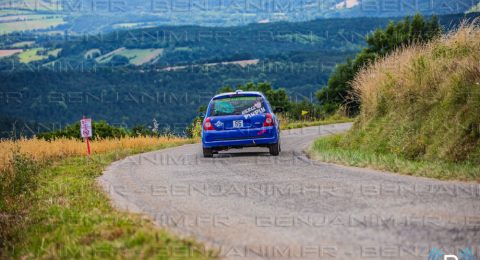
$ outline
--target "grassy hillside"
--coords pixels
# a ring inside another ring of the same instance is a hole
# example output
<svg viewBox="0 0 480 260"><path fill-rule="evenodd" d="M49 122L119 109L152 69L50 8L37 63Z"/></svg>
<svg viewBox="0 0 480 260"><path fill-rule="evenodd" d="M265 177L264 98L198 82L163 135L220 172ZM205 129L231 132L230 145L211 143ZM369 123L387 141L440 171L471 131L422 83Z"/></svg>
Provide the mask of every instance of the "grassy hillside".
<svg viewBox="0 0 480 260"><path fill-rule="evenodd" d="M138 137L136 138L106 139L92 142L93 153L90 158L85 158L85 143L77 140L59 139L51 142L35 139L23 139L18 141L4 140L0 141L0 161L2 162L0 170L0 259L10 259L30 258L53 259L61 258L72 259L111 259L130 258L137 256L148 259L164 259L178 257L178 254L193 259L211 259L212 253L193 241L179 238L157 227L150 221L140 215L117 211L113 208L105 192L98 186L96 179L110 163L136 153L171 147L194 142L192 139L160 137Z"/></svg>
<svg viewBox="0 0 480 260"><path fill-rule="evenodd" d="M480 178L480 96L480 27L469 25L436 40L427 45L417 46L401 50L363 70L357 76L354 82L355 95L361 100L361 113L352 130L347 134L317 141L313 148L317 157L326 160L389 170L393 170L405 173L447 179L460 179L471 180Z"/></svg>

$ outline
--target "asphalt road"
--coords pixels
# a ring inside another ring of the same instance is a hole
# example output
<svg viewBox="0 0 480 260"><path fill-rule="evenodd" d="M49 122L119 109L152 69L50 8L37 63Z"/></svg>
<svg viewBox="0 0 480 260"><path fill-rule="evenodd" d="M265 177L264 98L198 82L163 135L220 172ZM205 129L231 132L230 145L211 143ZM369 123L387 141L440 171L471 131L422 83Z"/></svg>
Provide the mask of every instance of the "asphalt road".
<svg viewBox="0 0 480 260"><path fill-rule="evenodd" d="M213 159L203 159L200 144L189 145L133 156L111 165L98 180L118 208L143 213L171 232L184 237L191 237L217 252L220 258L235 259L269 258L274 259L291 258L314 259L426 259L433 246L448 254L468 247L477 257L480 244L480 185L475 183L445 182L371 170L340 166L312 161L303 152L317 137L347 130L351 124L338 124L285 131L282 132L282 152L280 157L271 157L266 148L252 148L222 152ZM170 256L179 257L187 253L172 249L167 252Z"/></svg>

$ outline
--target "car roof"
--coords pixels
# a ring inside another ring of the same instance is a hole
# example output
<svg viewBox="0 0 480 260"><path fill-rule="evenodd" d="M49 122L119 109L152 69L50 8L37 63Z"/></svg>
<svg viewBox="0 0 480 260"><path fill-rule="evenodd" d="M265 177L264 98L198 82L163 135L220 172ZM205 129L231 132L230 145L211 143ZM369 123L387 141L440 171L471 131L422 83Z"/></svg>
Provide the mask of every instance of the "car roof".
<svg viewBox="0 0 480 260"><path fill-rule="evenodd" d="M213 97L213 99L218 99L235 96L259 96L264 97L262 93L257 91L237 91L235 92L231 92L219 94Z"/></svg>

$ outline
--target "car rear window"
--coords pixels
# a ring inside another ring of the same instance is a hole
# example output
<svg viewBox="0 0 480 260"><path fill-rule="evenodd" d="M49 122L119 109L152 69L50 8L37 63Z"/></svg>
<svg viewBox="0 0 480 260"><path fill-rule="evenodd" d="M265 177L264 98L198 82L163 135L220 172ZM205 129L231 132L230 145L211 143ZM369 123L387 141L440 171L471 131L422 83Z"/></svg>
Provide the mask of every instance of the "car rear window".
<svg viewBox="0 0 480 260"><path fill-rule="evenodd" d="M213 101L212 106L210 110L210 115L213 116L244 115L246 119L259 114L266 113L265 103L262 97L258 96L241 96L239 97L231 97L227 98L217 99Z"/></svg>

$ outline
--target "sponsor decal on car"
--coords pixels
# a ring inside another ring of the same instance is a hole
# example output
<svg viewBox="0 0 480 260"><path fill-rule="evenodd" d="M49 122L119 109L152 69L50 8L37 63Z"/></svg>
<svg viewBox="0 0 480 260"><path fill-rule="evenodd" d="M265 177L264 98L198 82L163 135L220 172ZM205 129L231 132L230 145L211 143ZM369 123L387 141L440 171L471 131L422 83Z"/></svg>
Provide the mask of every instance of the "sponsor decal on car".
<svg viewBox="0 0 480 260"><path fill-rule="evenodd" d="M248 119L256 115L261 114L266 112L266 109L262 106L262 102L259 100L251 107L242 111L243 116L244 114L245 119Z"/></svg>
<svg viewBox="0 0 480 260"><path fill-rule="evenodd" d="M224 123L220 121L219 120L216 124L215 122L215 126L218 128L222 128L224 125Z"/></svg>

